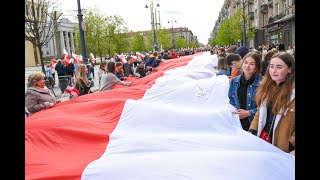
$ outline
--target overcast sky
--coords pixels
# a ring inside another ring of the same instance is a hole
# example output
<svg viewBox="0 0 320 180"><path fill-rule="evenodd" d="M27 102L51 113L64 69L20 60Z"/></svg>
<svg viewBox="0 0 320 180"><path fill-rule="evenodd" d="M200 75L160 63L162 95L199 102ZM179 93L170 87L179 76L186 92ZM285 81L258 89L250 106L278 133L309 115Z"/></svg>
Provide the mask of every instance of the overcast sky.
<svg viewBox="0 0 320 180"><path fill-rule="evenodd" d="M209 38L220 11L225 0L197 0L193 1L181 0L154 0L154 8L158 2L160 7L156 9L157 13L157 19L159 19L158 15L160 10L160 22L162 27L167 28L172 28L171 19L178 21L172 25L175 27L186 27L193 32L193 35L197 36L200 43L207 44ZM151 0L80 0L81 5L81 9L88 10L97 9L101 13L107 16L114 15L122 16L129 30L135 31L150 30L151 28L151 20L150 9L145 9L146 3L150 8ZM71 21L77 21L77 0L61 0L61 5L59 7Z"/></svg>

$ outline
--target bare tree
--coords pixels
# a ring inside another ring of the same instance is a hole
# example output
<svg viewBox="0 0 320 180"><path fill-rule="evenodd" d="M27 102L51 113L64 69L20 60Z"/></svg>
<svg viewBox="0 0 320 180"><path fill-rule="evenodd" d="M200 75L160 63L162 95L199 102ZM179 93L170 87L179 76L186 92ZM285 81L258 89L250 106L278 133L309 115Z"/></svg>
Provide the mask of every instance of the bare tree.
<svg viewBox="0 0 320 180"><path fill-rule="evenodd" d="M59 1L52 2L52 0L25 0L25 38L31 42L32 42L34 49L38 49L40 54L40 59L43 73L44 72L45 74L42 46L47 45L48 43L54 35L58 28L59 24L55 23L53 19L49 19L53 17L50 15L56 11L54 5ZM36 59L35 60L38 65L40 63L36 55Z"/></svg>

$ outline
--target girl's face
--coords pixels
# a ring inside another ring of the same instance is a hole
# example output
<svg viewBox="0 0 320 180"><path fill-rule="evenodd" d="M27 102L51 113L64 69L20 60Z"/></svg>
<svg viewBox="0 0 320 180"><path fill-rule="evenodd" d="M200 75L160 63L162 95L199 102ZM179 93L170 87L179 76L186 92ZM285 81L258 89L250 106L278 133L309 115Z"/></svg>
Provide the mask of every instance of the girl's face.
<svg viewBox="0 0 320 180"><path fill-rule="evenodd" d="M279 83L284 82L288 73L291 73L291 68L287 67L289 66L283 62L280 58L276 57L276 58L271 59L269 69L269 73L273 81L274 80L277 84L281 84Z"/></svg>
<svg viewBox="0 0 320 180"><path fill-rule="evenodd" d="M246 76L250 76L250 78L252 74L253 75L256 71L256 65L255 60L251 57L247 57L243 62L242 67L243 71Z"/></svg>

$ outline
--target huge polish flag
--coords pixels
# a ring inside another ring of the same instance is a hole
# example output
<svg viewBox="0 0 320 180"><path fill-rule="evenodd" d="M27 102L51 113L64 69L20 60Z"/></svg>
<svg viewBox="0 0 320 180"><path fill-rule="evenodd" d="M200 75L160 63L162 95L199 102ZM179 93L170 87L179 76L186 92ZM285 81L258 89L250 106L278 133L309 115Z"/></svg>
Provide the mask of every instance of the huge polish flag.
<svg viewBox="0 0 320 180"><path fill-rule="evenodd" d="M131 87L117 85L112 90L84 95L59 104L53 108L41 111L26 118L26 131L25 135L26 153L26 162L25 175L27 180L104 180L108 179L117 180L135 179L139 180L152 179L171 179L175 180L194 179L217 179L229 180L248 179L253 180L278 179L295 180L295 157L260 139L242 130L239 117L231 113L234 109L228 102L229 79L225 76L216 76L214 70L217 63L217 57L207 52L198 54L165 61L152 74L140 79L136 79Z"/></svg>

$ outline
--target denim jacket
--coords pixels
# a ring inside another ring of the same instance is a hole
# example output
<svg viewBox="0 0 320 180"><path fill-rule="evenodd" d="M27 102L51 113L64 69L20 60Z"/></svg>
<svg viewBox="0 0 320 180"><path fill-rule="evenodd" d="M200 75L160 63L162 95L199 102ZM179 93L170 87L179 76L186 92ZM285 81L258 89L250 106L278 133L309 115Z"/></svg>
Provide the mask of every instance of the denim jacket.
<svg viewBox="0 0 320 180"><path fill-rule="evenodd" d="M230 71L225 69L221 69L216 73L217 77L219 75L223 75L230 76Z"/></svg>
<svg viewBox="0 0 320 180"><path fill-rule="evenodd" d="M248 119L251 123L257 110L257 107L255 99L256 91L259 85L262 78L261 74L257 75L256 75L254 80L253 83L248 86L247 91L247 104L246 111L247 109L250 113L250 117L249 115ZM240 108L240 104L237 92L240 85L240 82L242 74L241 74L231 80L231 81L228 94L229 98L229 103L238 109Z"/></svg>

